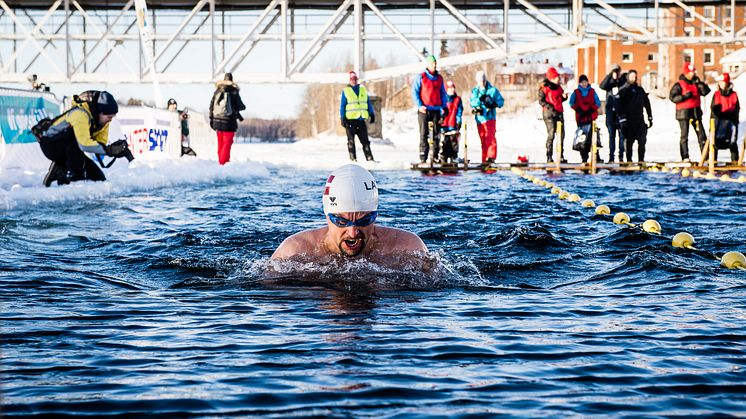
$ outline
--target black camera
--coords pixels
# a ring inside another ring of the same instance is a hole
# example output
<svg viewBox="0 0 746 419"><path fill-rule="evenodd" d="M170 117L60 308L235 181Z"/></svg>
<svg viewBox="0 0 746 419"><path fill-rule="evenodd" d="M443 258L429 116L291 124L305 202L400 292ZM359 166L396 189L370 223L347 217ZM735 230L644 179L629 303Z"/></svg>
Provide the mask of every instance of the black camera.
<svg viewBox="0 0 746 419"><path fill-rule="evenodd" d="M114 142L107 147L108 154L113 157L117 158L124 157L130 162L134 160L134 157L128 147L127 141L125 139L121 139Z"/></svg>

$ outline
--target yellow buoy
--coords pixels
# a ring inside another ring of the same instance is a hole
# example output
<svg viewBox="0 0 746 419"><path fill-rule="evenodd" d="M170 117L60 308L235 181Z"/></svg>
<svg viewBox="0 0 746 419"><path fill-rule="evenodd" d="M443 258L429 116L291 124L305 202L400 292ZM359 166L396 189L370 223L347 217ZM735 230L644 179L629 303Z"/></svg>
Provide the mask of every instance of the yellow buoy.
<svg viewBox="0 0 746 419"><path fill-rule="evenodd" d="M741 175L741 176L738 177L738 182L741 183L746 183L746 176Z"/></svg>
<svg viewBox="0 0 746 419"><path fill-rule="evenodd" d="M673 168L672 170L671 168L671 173L676 174L677 174L681 171L680 170L679 168Z"/></svg>
<svg viewBox="0 0 746 419"><path fill-rule="evenodd" d="M581 199L579 195L572 193L574 194L570 194L567 199L570 202L577 202Z"/></svg>
<svg viewBox="0 0 746 419"><path fill-rule="evenodd" d="M591 207L595 207L595 202L589 199L585 199L587 200L582 201L581 205L584 207L588 208Z"/></svg>
<svg viewBox="0 0 746 419"><path fill-rule="evenodd" d="M610 209L608 206L604 205L600 205L596 207L595 212L597 214L602 215L606 215L610 214Z"/></svg>
<svg viewBox="0 0 746 419"><path fill-rule="evenodd" d="M560 194L562 191L562 189L556 186L552 188L551 191L552 194Z"/></svg>
<svg viewBox="0 0 746 419"><path fill-rule="evenodd" d="M695 241L694 238L691 234L684 232L678 232L672 239L672 246L680 248L686 248L693 249L693 245Z"/></svg>
<svg viewBox="0 0 746 419"><path fill-rule="evenodd" d="M698 171L696 170L692 172L692 177L695 178L699 178L701 175L702 174Z"/></svg>
<svg viewBox="0 0 746 419"><path fill-rule="evenodd" d="M652 172L656 172L656 173L660 171L658 168L658 167L655 166L649 169Z"/></svg>
<svg viewBox="0 0 746 419"><path fill-rule="evenodd" d="M532 181L533 183L538 185L542 180L538 178L536 178L534 177Z"/></svg>
<svg viewBox="0 0 746 419"><path fill-rule="evenodd" d="M549 189L550 189L556 186L552 183L550 182L546 182L548 183L544 186Z"/></svg>
<svg viewBox="0 0 746 419"><path fill-rule="evenodd" d="M721 259L721 265L730 269L746 269L746 256L739 252L735 251L731 251L724 254Z"/></svg>
<svg viewBox="0 0 746 419"><path fill-rule="evenodd" d="M660 171L664 173L668 173L670 171L666 166L662 166L664 167L661 167Z"/></svg>
<svg viewBox="0 0 746 419"><path fill-rule="evenodd" d="M629 224L630 220L630 218L627 214L623 212L618 212L613 218L613 222L616 224Z"/></svg>
<svg viewBox="0 0 746 419"><path fill-rule="evenodd" d="M710 180L716 179L716 177L714 173L707 173L708 174L704 177L707 179Z"/></svg>
<svg viewBox="0 0 746 419"><path fill-rule="evenodd" d="M723 181L729 181L733 179L728 175L729 174L724 174L719 178Z"/></svg>
<svg viewBox="0 0 746 419"><path fill-rule="evenodd" d="M570 194L566 191L562 191L558 194L558 198L563 200L568 199L568 198Z"/></svg>
<svg viewBox="0 0 746 419"><path fill-rule="evenodd" d="M543 180L542 179L539 183L539 185L545 187L547 185L547 181Z"/></svg>
<svg viewBox="0 0 746 419"><path fill-rule="evenodd" d="M691 173L688 168L684 168L681 172L681 176L684 177L689 177Z"/></svg>
<svg viewBox="0 0 746 419"><path fill-rule="evenodd" d="M644 222L642 226L643 230L649 233L660 234L662 229L660 225L657 221L650 219L649 219Z"/></svg>

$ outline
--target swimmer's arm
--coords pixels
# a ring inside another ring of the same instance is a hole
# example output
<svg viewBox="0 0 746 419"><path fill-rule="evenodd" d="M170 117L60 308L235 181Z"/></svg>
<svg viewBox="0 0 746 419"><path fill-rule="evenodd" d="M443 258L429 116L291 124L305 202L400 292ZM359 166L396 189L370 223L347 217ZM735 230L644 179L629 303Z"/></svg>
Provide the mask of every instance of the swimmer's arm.
<svg viewBox="0 0 746 419"><path fill-rule="evenodd" d="M271 259L279 260L283 259L287 259L299 254L303 252L303 244L301 240L297 237L297 233L293 235L288 237L280 244L271 257Z"/></svg>
<svg viewBox="0 0 746 419"><path fill-rule="evenodd" d="M404 231L400 231L399 237L397 239L397 249L402 251L409 252L418 252L427 253L428 251L427 247L421 239L420 237L413 233L408 232Z"/></svg>

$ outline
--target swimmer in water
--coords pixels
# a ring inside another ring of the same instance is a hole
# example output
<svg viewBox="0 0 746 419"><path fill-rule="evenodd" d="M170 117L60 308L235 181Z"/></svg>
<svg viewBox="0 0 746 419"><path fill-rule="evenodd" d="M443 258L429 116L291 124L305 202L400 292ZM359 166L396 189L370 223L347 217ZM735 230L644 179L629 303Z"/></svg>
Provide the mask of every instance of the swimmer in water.
<svg viewBox="0 0 746 419"><path fill-rule="evenodd" d="M302 231L285 239L272 255L272 259L279 260L288 259L323 260L336 256L352 259L364 259L377 264L387 266L398 266L404 259L413 260L427 254L427 248L423 242L416 234L396 228L379 226L375 224L378 206L378 187L371 173L362 167L354 164L347 164L335 170L329 177L326 183L322 199L327 226L321 228Z"/></svg>

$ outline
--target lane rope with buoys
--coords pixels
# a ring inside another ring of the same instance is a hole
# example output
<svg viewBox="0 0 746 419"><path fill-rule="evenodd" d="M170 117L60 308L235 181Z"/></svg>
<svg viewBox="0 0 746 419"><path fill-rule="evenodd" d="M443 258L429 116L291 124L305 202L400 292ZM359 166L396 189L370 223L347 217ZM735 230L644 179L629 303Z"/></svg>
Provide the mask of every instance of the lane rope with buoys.
<svg viewBox="0 0 746 419"><path fill-rule="evenodd" d="M645 169L650 172L661 172L674 174L678 174L685 178L690 178L708 180L715 180L723 182L742 183L746 183L746 175L740 175L737 177L732 177L727 173L723 174L719 176L713 173L707 172L709 173L704 174L700 171L695 169L690 169L686 167L682 168L675 167L670 169L665 166L659 168L656 166L652 166Z"/></svg>
<svg viewBox="0 0 746 419"><path fill-rule="evenodd" d="M611 209L606 205L596 205L592 199L581 199L580 195L564 190L553 183L529 174L519 168L513 167L510 171L526 180L549 190L551 194L557 195L558 199L580 204L584 208L594 208L595 215L611 216ZM670 239L673 247L706 253L719 262L721 266L732 269L746 270L746 257L742 252L730 251L718 257L715 253L699 249L694 246L695 240L693 236L686 232L679 232ZM662 235L662 227L656 220L648 219L641 224L633 224L629 215L623 212L618 212L611 217L613 224L623 225L629 228L639 228L643 231L651 234ZM684 174L688 169L684 168L681 176L688 177L690 173Z"/></svg>

